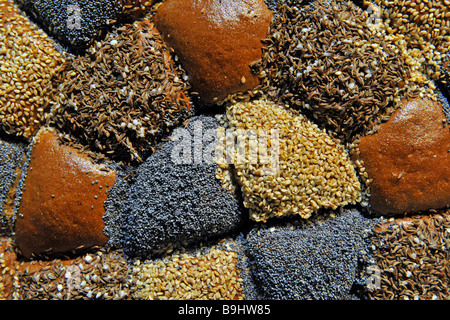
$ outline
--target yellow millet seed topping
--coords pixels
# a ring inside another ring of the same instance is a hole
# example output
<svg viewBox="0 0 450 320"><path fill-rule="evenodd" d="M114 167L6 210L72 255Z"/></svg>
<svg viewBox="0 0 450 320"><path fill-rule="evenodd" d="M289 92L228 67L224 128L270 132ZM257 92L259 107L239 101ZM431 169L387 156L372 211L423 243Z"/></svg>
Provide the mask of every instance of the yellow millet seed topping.
<svg viewBox="0 0 450 320"><path fill-rule="evenodd" d="M299 215L306 220L321 207L334 209L361 201L361 187L353 165L344 147L324 131L301 115L293 115L287 108L270 101L262 99L251 102L239 102L227 108L228 129L240 134L252 131L258 132L258 140L258 161L254 161L254 150L252 151L250 139L243 158L239 152L229 155L233 161L234 175L240 186L244 199L244 205L249 208L251 219L265 222L268 218L292 215ZM229 134L219 136L219 145L224 146L218 154L230 153L226 138ZM217 157L217 161L222 169L226 166L226 157ZM267 149L262 153L260 147Z"/></svg>

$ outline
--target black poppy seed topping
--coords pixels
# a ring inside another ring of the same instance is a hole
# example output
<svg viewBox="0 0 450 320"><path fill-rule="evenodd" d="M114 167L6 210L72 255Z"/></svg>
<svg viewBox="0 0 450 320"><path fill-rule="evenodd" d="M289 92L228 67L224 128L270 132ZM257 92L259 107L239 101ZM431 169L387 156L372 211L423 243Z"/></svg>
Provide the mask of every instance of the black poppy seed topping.
<svg viewBox="0 0 450 320"><path fill-rule="evenodd" d="M0 234L9 234L12 230L12 217L14 210L13 205L14 195L14 186L20 176L20 168L24 160L25 152L24 146L18 143L7 141L0 139L0 218Z"/></svg>
<svg viewBox="0 0 450 320"><path fill-rule="evenodd" d="M446 114L447 122L450 123L450 105L448 100L445 95L447 93L445 93L438 89L439 90L436 90L437 99L440 103L442 105L445 116ZM448 97L448 92L447 95Z"/></svg>
<svg viewBox="0 0 450 320"><path fill-rule="evenodd" d="M18 0L24 10L50 34L66 45L74 52L84 52L94 39L98 39L102 33L104 34L107 26L111 25L119 19L123 9L121 4L115 0L22 0Z"/></svg>
<svg viewBox="0 0 450 320"><path fill-rule="evenodd" d="M130 182L119 180L110 191L105 205L106 211L104 218L106 234L110 237L110 243L122 245L125 254L132 257L148 257L160 255L168 250L198 243L200 241L210 240L238 230L245 219L237 200L222 184L216 177L217 163L206 160L215 149L209 147L211 142L205 136L217 130L218 122L215 118L207 116L192 117L187 127L177 129L170 138L174 140L162 142L161 147L136 169L135 175ZM203 137L201 145L196 145L198 132L202 132ZM188 159L183 152L178 153L183 145L183 150L189 150L191 155ZM200 155L201 161L196 160Z"/></svg>
<svg viewBox="0 0 450 320"><path fill-rule="evenodd" d="M444 58L442 61L441 71L442 75L439 84L442 89L442 93L446 95L447 99L448 98L450 97L450 53L448 53ZM448 110L448 116L450 120L450 110Z"/></svg>
<svg viewBox="0 0 450 320"><path fill-rule="evenodd" d="M290 225L261 226L250 231L246 238L246 250L252 276L263 299L288 300L334 300L359 299L363 293L355 290L355 283L364 282L364 275L359 272L364 269L371 258L369 251L370 237L375 222L371 219L365 218L361 213L355 210L342 210L341 213L334 214L326 219L319 219L305 223L294 222Z"/></svg>

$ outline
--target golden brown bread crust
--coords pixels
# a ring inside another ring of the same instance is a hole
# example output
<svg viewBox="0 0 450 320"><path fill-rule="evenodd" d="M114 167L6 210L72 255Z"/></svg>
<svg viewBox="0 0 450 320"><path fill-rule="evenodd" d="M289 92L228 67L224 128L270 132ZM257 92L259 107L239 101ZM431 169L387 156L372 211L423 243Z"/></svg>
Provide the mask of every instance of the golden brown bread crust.
<svg viewBox="0 0 450 320"><path fill-rule="evenodd" d="M108 239L103 233L104 223L102 218L105 210L103 204L107 197L107 191L113 186L116 176L115 171L106 169L102 166L92 163L87 156L68 146L61 145L53 132L44 130L39 133L39 138L33 148L17 218L16 225L15 241L22 254L27 258L35 255L67 252L80 248L106 244Z"/></svg>
<svg viewBox="0 0 450 320"><path fill-rule="evenodd" d="M403 102L401 108L396 111L387 122L381 125L377 133L362 138L359 144L360 156L369 175L373 181L370 188L371 196L370 200L373 210L383 214L394 214L414 212L445 207L450 204L450 134L449 127L446 123L442 108L439 104L430 100L415 99Z"/></svg>
<svg viewBox="0 0 450 320"><path fill-rule="evenodd" d="M194 91L198 92L203 101L210 103L218 102L233 93L246 91L252 89L259 84L258 77L251 73L249 64L261 59L261 40L265 38L273 15L262 0L221 0L189 1L167 0L160 5L155 16L155 24L165 40L174 50L187 73Z"/></svg>

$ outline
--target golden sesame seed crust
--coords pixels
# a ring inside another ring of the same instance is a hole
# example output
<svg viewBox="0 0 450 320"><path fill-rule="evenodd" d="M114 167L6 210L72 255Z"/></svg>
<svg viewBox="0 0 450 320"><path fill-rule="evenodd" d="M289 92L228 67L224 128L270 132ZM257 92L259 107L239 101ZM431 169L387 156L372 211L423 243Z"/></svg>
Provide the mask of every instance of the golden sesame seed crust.
<svg viewBox="0 0 450 320"><path fill-rule="evenodd" d="M265 221L269 218L290 215L299 215L303 218L308 218L321 207L336 209L347 204L355 204L361 200L361 187L354 168L343 146L325 132L301 115L293 115L287 108L267 100L258 100L250 102L240 102L227 107L228 126L234 130L252 130L264 134L276 130L278 136L277 141L266 138L268 150L278 142L278 168L274 171L264 171L269 168L263 162L245 161L240 161L235 154L228 154L233 160L234 175L240 185L244 198L244 205L250 209L251 218L257 221ZM219 145L228 152L226 145L226 137L222 135ZM215 161L223 162L223 158L218 157ZM249 159L248 148L246 148L246 158ZM276 158L264 159L269 162Z"/></svg>
<svg viewBox="0 0 450 320"><path fill-rule="evenodd" d="M240 300L244 299L241 283L243 281L236 266L237 264L238 254L233 251L218 249L213 246L208 252L184 253L178 252L160 259L143 261L137 260L133 266L131 274L132 279L131 290L133 298L147 300Z"/></svg>
<svg viewBox="0 0 450 320"><path fill-rule="evenodd" d="M440 64L445 54L449 52L450 36L450 12L448 1L443 1L429 0L425 1L415 0L400 1L384 0L374 0L373 3L379 6L379 13L387 33L393 37L395 42L404 39L409 50L416 50L422 61L420 71L425 74L431 79L439 79L440 75ZM366 0L365 4L370 4Z"/></svg>
<svg viewBox="0 0 450 320"><path fill-rule="evenodd" d="M55 89L52 82L54 75L62 71L65 66L64 60L58 51L54 49L52 42L42 31L32 26L26 17L20 14L12 0L0 0L0 39L3 44L0 48L0 64L1 68L0 89L0 96L7 98L0 101L0 129L8 134L30 138L37 132L38 128L48 120L48 116L53 100Z"/></svg>

